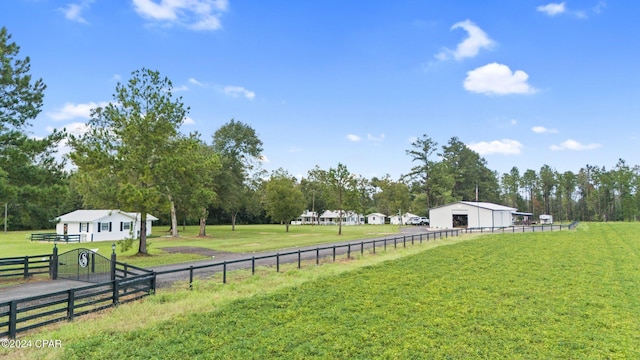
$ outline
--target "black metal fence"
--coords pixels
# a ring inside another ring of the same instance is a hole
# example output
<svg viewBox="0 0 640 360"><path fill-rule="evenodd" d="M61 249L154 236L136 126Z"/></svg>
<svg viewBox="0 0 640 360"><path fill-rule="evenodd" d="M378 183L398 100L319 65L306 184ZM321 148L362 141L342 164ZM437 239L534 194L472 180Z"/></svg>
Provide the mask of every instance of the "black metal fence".
<svg viewBox="0 0 640 360"><path fill-rule="evenodd" d="M401 247L406 248L408 244L412 245L426 241L457 236L461 233L461 229L454 229L429 232L398 237L371 240L311 248L283 252L240 259L232 260L168 270L156 271L157 276L169 274L189 272L189 288L193 283L194 275L198 272L204 273L222 272L222 283L227 283L227 271L250 267L253 275L257 265L268 266L274 266L279 273L281 263L297 263L297 267L301 268L302 260L315 260L316 265L320 263L321 259L330 258L334 262L337 256L346 254L347 258L358 252L362 255L365 249L370 249L374 254L379 250L386 250L391 247L396 248Z"/></svg>
<svg viewBox="0 0 640 360"><path fill-rule="evenodd" d="M560 231L564 229L570 230L576 227L579 222L575 221L569 224L561 224L555 225L555 224L527 226L517 226L495 227L471 227L463 229L465 234L472 233L482 233L486 232L491 233L504 233L509 232L513 233L520 232L532 232L555 231Z"/></svg>

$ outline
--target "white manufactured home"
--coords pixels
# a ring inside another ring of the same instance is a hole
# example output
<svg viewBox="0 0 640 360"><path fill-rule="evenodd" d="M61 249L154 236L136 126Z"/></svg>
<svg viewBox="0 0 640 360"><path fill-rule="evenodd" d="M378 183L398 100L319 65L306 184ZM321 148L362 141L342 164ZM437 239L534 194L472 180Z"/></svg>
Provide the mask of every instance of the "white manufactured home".
<svg viewBox="0 0 640 360"><path fill-rule="evenodd" d="M122 240L128 238L138 238L140 235L140 213L125 212L120 210L77 210L70 213L64 214L57 218L56 231L57 235L80 235L80 242L89 241L111 241ZM152 230L152 221L159 220L151 215L147 214L146 225L146 234L151 236Z"/></svg>
<svg viewBox="0 0 640 360"><path fill-rule="evenodd" d="M430 223L431 228L447 229L458 228L481 228L504 227L513 226L513 214L517 212L516 208L485 202L458 201L460 202L453 203L430 209L429 211Z"/></svg>
<svg viewBox="0 0 640 360"><path fill-rule="evenodd" d="M385 214L377 213L371 213L366 216L368 225L369 224L384 225L387 217Z"/></svg>
<svg viewBox="0 0 640 360"><path fill-rule="evenodd" d="M418 215L407 212L401 216L395 215L389 217L390 219L390 224L397 225L404 225L408 223L409 219L417 217L419 217Z"/></svg>

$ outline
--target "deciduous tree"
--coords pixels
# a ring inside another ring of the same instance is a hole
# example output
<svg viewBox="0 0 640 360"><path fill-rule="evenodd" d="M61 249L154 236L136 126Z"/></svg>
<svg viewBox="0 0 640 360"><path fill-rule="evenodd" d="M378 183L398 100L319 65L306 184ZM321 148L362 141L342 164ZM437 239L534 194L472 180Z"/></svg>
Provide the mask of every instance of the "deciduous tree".
<svg viewBox="0 0 640 360"><path fill-rule="evenodd" d="M290 221L301 215L305 208L305 204L303 195L298 185L296 178L292 176L282 169L273 172L269 180L265 183L264 187L265 191L264 196L264 206L267 214L271 219L285 224L287 233L289 230Z"/></svg>
<svg viewBox="0 0 640 360"><path fill-rule="evenodd" d="M188 110L184 105L181 98L174 98L171 91L173 87L171 81L156 71L141 69L133 72L131 78L126 84L118 83L113 101L104 107L99 107L93 110L88 124L90 128L85 134L71 137L70 144L73 150L69 156L77 166L81 181L88 182L80 188L85 196L90 183L101 183L108 187L102 193L100 188L92 197L114 202L111 186L117 188L114 206L120 206L129 211L139 212L141 225L138 254L147 255L146 228L147 213L153 210L167 209L167 179L176 170L172 165L177 157L175 143L179 136L178 130L185 118ZM104 184L103 178L111 179L112 184Z"/></svg>

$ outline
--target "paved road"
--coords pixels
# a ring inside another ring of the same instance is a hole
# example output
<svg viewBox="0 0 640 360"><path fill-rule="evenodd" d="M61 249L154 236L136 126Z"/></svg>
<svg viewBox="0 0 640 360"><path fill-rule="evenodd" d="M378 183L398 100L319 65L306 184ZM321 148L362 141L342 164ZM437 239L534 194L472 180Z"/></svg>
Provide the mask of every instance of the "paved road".
<svg viewBox="0 0 640 360"><path fill-rule="evenodd" d="M252 267L252 261L234 262L240 259L277 255L277 253L296 252L295 254L280 256L280 263L294 263L298 261L297 248L292 248L256 253L225 253L208 260L168 265L158 266L150 269L159 273L157 277L157 287L166 287L177 281L189 280L189 271L184 271L169 273L162 273L169 271L186 268L190 266L196 267L227 262L233 262L227 265L227 270L232 270ZM50 293L91 285L85 282L60 279L52 281L29 282L19 285L0 288L0 303ZM361 246L360 242L376 240L376 249L381 250L384 246L383 242L377 240L389 239L387 247L394 247L393 238L405 236L405 240L397 239L395 246L400 247L411 244L411 236L426 232L424 227L404 227L401 234L363 240L355 240L330 244L323 244L298 248L302 251L307 250L315 250L320 247L339 246L345 246L336 249L336 255L342 255L348 252L347 244L351 243L351 254L355 256L365 249L373 248L373 244L365 244ZM301 260L313 260L319 255L321 259L333 256L333 249L315 251L301 252L300 256ZM219 266L193 270L195 277L209 276L222 271L224 267ZM269 259L255 259L255 266L276 266L276 261L274 257ZM418 242L418 237L414 236L414 241Z"/></svg>

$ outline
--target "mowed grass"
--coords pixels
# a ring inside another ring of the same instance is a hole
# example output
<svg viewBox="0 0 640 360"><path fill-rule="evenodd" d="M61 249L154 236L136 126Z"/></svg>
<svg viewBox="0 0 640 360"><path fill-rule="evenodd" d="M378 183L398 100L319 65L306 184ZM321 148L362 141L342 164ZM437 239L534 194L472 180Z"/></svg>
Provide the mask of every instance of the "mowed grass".
<svg viewBox="0 0 640 360"><path fill-rule="evenodd" d="M162 226L154 226L154 235L147 240L150 256L136 256L138 241L134 242L132 248L123 253L119 244L116 249L118 261L144 267L206 259L204 255L166 252L164 248L179 247L197 247L227 252L248 253L288 248L295 248L333 242L389 236L399 233L400 229L397 225L371 225L343 226L341 235L337 235L338 226L290 226L289 232L285 232L285 225L237 225L234 232L229 224L218 226L207 226L207 237L198 237L198 226L180 227L179 238L174 238L158 235L164 234L167 228ZM34 242L27 240L31 232L20 231L0 234L0 257L52 254L53 242ZM98 253L108 257L112 253L112 240L103 242L63 243L57 244L60 253L81 247L98 249ZM52 230L42 232L56 232Z"/></svg>
<svg viewBox="0 0 640 360"><path fill-rule="evenodd" d="M640 359L640 223L591 223L580 225L576 231L476 236L473 241L449 240L456 245L435 247L417 245L406 251L405 257L383 261L388 254L398 254L405 250L365 256L360 260L313 266L301 270L291 269L279 274L270 273L228 285L205 286L193 292L183 291L153 296L138 304L117 308L121 319L141 319L140 311L157 320L117 324L101 327L98 321L69 324L42 336L62 339L64 347L60 350L19 353L25 357L94 358L133 358L306 359L310 358L333 359L499 358L518 359L558 358L593 359ZM218 293L232 290L243 295L220 302ZM244 286L255 290L243 292ZM273 285L278 279L286 281Z"/></svg>

